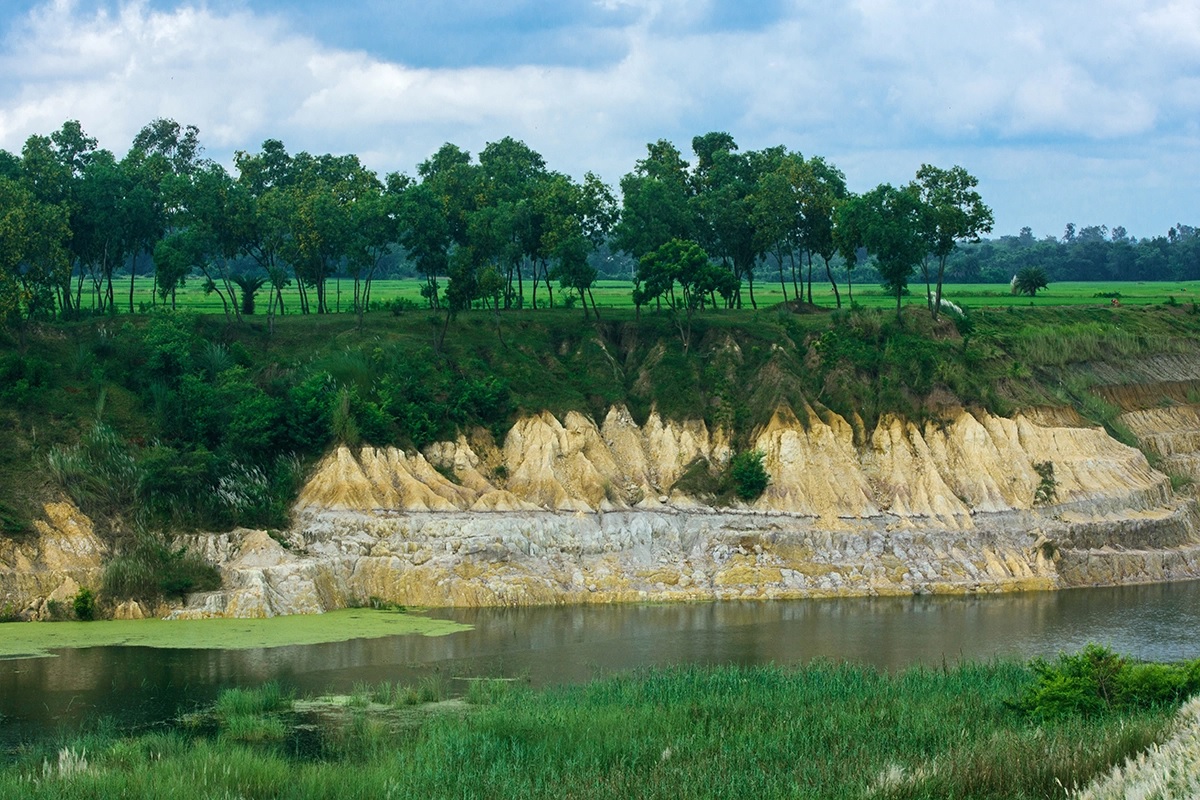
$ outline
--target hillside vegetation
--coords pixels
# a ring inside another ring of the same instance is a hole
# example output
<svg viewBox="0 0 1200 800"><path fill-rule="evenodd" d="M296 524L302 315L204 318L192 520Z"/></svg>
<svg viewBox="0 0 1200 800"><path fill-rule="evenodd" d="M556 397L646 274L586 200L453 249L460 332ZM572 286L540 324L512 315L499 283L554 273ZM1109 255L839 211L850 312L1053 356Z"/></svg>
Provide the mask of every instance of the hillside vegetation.
<svg viewBox="0 0 1200 800"><path fill-rule="evenodd" d="M444 317L423 312L365 317L361 326L348 316L279 317L272 335L263 324L226 324L222 318L171 312L29 327L0 350L0 518L7 536L22 536L42 502L65 488L85 510L122 528L282 527L306 464L336 443L420 447L479 425L501 438L515 417L544 410L599 415L623 403L641 423L653 408L669 419L699 419L731 430L737 447L782 404L801 415L823 406L869 427L884 413L935 420L943 410L966 406L1003 414L1030 407L1071 406L1119 437L1131 438L1114 423L1117 410L1087 390L1099 379L1089 365L1101 363L1118 370L1150 354L1196 352L1200 320L1192 306L993 310L935 323L915 310L900 324L886 311L795 313L782 306L772 310L697 314L688 337L670 314L621 312L585 325L574 312L475 314L455 319L443 336Z"/></svg>

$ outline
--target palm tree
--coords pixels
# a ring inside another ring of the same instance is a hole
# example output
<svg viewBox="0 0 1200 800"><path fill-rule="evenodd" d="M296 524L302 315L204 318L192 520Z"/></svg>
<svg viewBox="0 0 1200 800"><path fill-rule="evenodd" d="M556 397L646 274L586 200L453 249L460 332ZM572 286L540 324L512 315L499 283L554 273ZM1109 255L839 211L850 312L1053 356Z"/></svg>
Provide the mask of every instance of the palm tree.
<svg viewBox="0 0 1200 800"><path fill-rule="evenodd" d="M251 276L247 274L232 276L232 281L241 288L241 305L243 314L253 315L255 307L255 293L266 283L266 278L261 276Z"/></svg>

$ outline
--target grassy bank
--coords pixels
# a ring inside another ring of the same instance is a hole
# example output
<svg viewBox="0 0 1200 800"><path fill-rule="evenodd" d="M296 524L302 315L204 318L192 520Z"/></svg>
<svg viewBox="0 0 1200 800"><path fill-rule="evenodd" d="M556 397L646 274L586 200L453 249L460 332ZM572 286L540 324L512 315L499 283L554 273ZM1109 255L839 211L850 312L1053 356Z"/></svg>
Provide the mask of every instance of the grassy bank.
<svg viewBox="0 0 1200 800"><path fill-rule="evenodd" d="M360 687L352 697L296 703L277 687L225 693L211 711L191 718L170 732L128 737L103 732L21 750L0 771L0 797L342 797L615 797L1025 798L1060 797L1165 736L1179 697L1121 708L1076 708L1045 715L1029 704L1048 683L1035 666L1004 662L886 673L867 668L818 662L802 668L678 668L612 677L583 686L533 691L511 682L472 681L465 697L445 703L443 685Z"/></svg>

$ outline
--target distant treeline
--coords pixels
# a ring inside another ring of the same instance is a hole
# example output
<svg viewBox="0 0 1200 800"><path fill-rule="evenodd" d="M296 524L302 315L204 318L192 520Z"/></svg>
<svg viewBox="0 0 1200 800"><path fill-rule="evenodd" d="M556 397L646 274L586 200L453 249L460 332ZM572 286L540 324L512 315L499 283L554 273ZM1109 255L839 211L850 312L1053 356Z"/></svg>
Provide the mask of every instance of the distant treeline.
<svg viewBox="0 0 1200 800"><path fill-rule="evenodd" d="M947 267L948 280L966 283L1005 283L1026 267L1041 267L1051 281L1180 281L1200 279L1200 231L1190 225L1176 224L1164 234L1135 240L1119 225L1109 230L1105 225L1078 227L1068 223L1062 237L1035 238L1029 228L1023 228L1019 235L966 244L953 253Z"/></svg>
<svg viewBox="0 0 1200 800"><path fill-rule="evenodd" d="M1119 228L1069 226L1063 239L1035 240L1030 232L980 242L992 230L992 214L965 168L924 165L905 186L882 185L859 196L847 191L844 173L820 156L805 157L782 146L742 152L728 133L714 132L693 138L691 160L665 139L651 144L615 190L590 172L580 181L549 169L541 155L511 136L486 145L476 157L449 142L416 167L416 176L393 172L381 178L352 155L289 154L280 140L266 140L258 153L237 152L232 173L204 156L197 128L161 118L143 127L120 160L71 120L49 135L31 135L19 155L0 151L0 322L134 310L134 277L153 275L156 301L171 305L178 287L190 279L218 296L229 318L251 313L330 313L325 285L333 277L353 280L352 310L360 314L369 308L374 278L418 275L428 307L453 314L472 307L500 309L553 307L557 290L598 315L590 290L600 275L632 279L634 304L688 313L707 307L755 306L755 280L778 283L786 299L813 301L813 280L831 285L836 305L853 299L853 282L879 283L899 298L915 274L938 299L943 280L1004 282L1027 269L1030 286L1056 280L1147 280L1200 278L1196 230L1179 224L1162 237L1134 242ZM285 307L284 287L295 287L293 307Z"/></svg>

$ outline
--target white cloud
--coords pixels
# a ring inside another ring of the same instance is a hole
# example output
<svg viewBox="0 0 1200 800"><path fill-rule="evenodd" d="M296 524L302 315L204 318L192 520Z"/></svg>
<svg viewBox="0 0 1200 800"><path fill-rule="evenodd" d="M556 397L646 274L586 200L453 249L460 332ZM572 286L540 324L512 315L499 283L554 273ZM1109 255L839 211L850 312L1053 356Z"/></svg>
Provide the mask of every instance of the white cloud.
<svg viewBox="0 0 1200 800"><path fill-rule="evenodd" d="M922 161L959 163L1002 187L1017 153L1052 174L1069 153L1071 165L1100 180L1068 180L1064 183L1094 193L1104 180L1129 181L1141 170L1180 205L1179 219L1195 219L1199 210L1177 177L1175 189L1164 189L1200 152L1196 115L1200 96L1200 6L1178 1L1099 0L1085 8L1060 0L997 2L989 0L868 0L826 7L799 1L776 22L714 33L706 23L718 0L597 0L597 6L628 12L626 28L604 28L616 56L595 66L457 66L422 69L297 35L284 19L183 1L160 11L143 0L121 3L113 12L86 10L71 0L53 0L11 27L0 56L0 147L17 152L29 134L48 133L74 117L105 146L120 153L140 127L159 115L198 125L211 154L224 159L234 149L256 149L263 138L281 138L290 149L359 153L375 170L409 170L448 140L473 151L508 134L523 138L555 168L576 174L592 168L614 183L644 152L644 142L669 137L687 151L691 136L712 129L729 130L745 148L778 144L832 158L860 186L907 179ZM1075 217L1069 206L1085 199L1061 194L1059 217ZM1133 154L1106 178L1102 169L1116 154ZM1118 220L1121 189L1107 191Z"/></svg>

